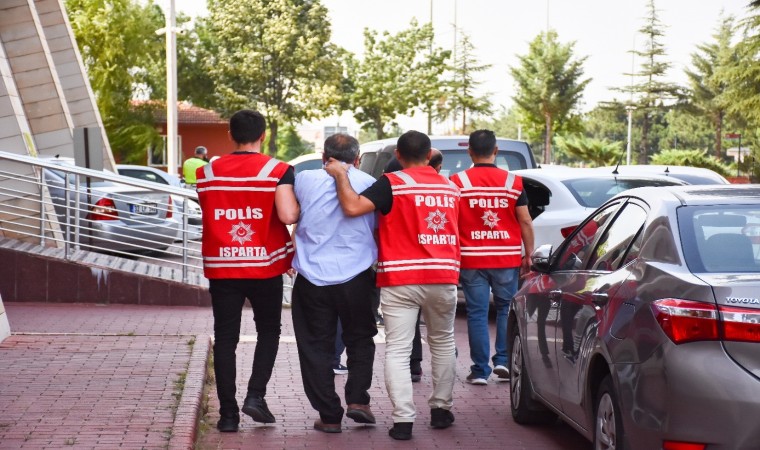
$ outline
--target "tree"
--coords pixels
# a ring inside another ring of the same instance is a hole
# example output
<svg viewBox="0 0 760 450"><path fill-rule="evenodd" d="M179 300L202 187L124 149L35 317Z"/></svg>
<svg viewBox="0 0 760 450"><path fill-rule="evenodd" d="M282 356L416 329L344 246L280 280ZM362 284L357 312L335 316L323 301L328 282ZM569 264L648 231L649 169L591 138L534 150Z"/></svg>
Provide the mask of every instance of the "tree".
<svg viewBox="0 0 760 450"><path fill-rule="evenodd" d="M518 106L526 122L536 127L542 127L544 131L544 163L551 162L551 140L554 131L565 131L572 122L574 112L579 105L584 89L592 79L583 79L583 64L587 57L575 59L573 54L574 42L564 45L558 42L558 34L551 30L545 33L540 33L529 45L528 53L519 57L519 66L510 68L510 72L516 83L516 93L513 99Z"/></svg>
<svg viewBox="0 0 760 450"><path fill-rule="evenodd" d="M732 45L734 21L732 16L722 18L713 42L697 46L698 52L692 53L692 60L693 70L685 70L690 84L689 99L694 108L712 122L714 133L714 146L715 156L719 161L722 157L723 124L730 104L730 86L726 79L725 71L733 69L737 64L737 55Z"/></svg>
<svg viewBox="0 0 760 450"><path fill-rule="evenodd" d="M339 63L337 47L329 43L331 31L327 16L327 9L316 0L209 0L209 19L206 24L213 51L206 62L206 67L214 82L223 112L229 114L240 108L259 108L265 116L269 127L269 155L276 155L277 133L280 125L322 116L329 113L339 101L343 69Z"/></svg>
<svg viewBox="0 0 760 450"><path fill-rule="evenodd" d="M593 166L607 166L620 163L623 156L622 141L612 142L602 139L598 139L586 137L579 135L575 135L566 137L556 136L556 145L565 153Z"/></svg>
<svg viewBox="0 0 760 450"><path fill-rule="evenodd" d="M130 104L136 95L148 100L154 95L164 93L165 77L165 39L155 34L156 30L164 26L165 21L162 11L152 0L145 2L134 0L66 0L66 7L71 25L88 75L111 147L121 161L132 162L145 161L145 151L152 144L159 143L160 139L153 123L153 109L159 106L154 102L145 102L137 106Z"/></svg>
<svg viewBox="0 0 760 450"><path fill-rule="evenodd" d="M660 40L664 35L663 26L658 17L658 13L653 0L648 2L648 12L644 26L638 31L645 36L644 50L632 50L634 54L643 60L639 72L625 75L640 78L641 82L635 83L628 87L618 88L618 90L631 95L631 104L635 109L635 114L642 118L639 158L639 164L647 164L650 147L650 138L654 128L662 125L663 116L668 107L665 105L670 101L678 99L682 96L677 85L662 81L671 64L662 60L666 54L665 49Z"/></svg>
<svg viewBox="0 0 760 450"><path fill-rule="evenodd" d="M301 155L314 152L314 146L313 144L303 140L296 130L292 125L289 125L284 127L281 133L278 133L278 138L279 142L277 144L278 152L276 156L279 159L283 161L289 161Z"/></svg>
<svg viewBox="0 0 760 450"><path fill-rule="evenodd" d="M452 115L455 122L460 112L462 117L461 122L461 134L467 134L467 113L485 113L491 110L491 105L487 95L476 96L475 92L481 83L474 76L489 69L492 65L483 65L479 63L474 53L474 47L467 34L462 33L463 37L457 45L456 57L452 69L452 78L449 83L449 87L447 99L447 105L444 111Z"/></svg>
<svg viewBox="0 0 760 450"><path fill-rule="evenodd" d="M520 127L518 113L514 106L507 110L502 106L497 115L488 119L483 118L472 120L472 127L475 129L488 129L493 131L498 136L517 140Z"/></svg>
<svg viewBox="0 0 760 450"><path fill-rule="evenodd" d="M431 24L420 26L414 19L408 28L394 35L384 32L380 37L376 31L364 30L364 55L361 61L350 59L347 65L353 88L350 99L355 118L361 124L363 129L374 130L377 138L382 139L385 135L385 127L398 116L410 113L417 106L430 104L438 98L440 89L440 77L445 69L445 61L448 57L448 53L440 49L430 50L434 35Z"/></svg>
<svg viewBox="0 0 760 450"><path fill-rule="evenodd" d="M725 166L717 159L707 155L706 151L700 150L682 150L666 149L657 154L652 156L652 164L661 165L689 166L694 167L698 167L710 169L724 176L729 176L729 169Z"/></svg>

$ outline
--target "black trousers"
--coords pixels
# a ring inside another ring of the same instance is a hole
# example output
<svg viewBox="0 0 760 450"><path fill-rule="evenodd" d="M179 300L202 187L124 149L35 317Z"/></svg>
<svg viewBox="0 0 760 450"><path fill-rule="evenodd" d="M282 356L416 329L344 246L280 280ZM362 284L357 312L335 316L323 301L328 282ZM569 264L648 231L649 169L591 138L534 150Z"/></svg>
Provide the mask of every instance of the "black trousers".
<svg viewBox="0 0 760 450"><path fill-rule="evenodd" d="M271 377L278 349L281 330L281 321L283 286L282 275L267 279L209 279L214 319L214 368L221 416L238 414L238 405L236 399L236 350L239 340L243 305L247 297L252 307L254 320L257 333L257 340L246 397L265 397L267 385Z"/></svg>
<svg viewBox="0 0 760 450"><path fill-rule="evenodd" d="M304 389L312 407L318 412L323 422L330 424L340 423L344 413L340 398L335 391L333 365L338 318L343 328L342 338L346 347L348 376L345 387L345 404L370 404L369 390L372 379L375 349L373 337L378 333L372 308L372 294L375 283L375 272L370 268L343 284L324 286L316 286L300 274L296 278L292 293L292 313Z"/></svg>

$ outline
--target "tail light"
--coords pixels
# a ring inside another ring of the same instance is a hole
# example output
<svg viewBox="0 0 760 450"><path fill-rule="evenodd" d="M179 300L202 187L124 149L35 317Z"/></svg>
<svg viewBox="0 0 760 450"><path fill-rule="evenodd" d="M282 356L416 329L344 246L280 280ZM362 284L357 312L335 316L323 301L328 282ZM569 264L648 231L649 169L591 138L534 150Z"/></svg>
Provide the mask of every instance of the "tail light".
<svg viewBox="0 0 760 450"><path fill-rule="evenodd" d="M576 225L574 226L573 226L561 228L561 235L564 237L562 238L567 238L577 227L577 225Z"/></svg>
<svg viewBox="0 0 760 450"><path fill-rule="evenodd" d="M679 344L695 341L718 340L754 342L760 342L760 311L754 309L722 306L706 303L680 299L667 298L653 302L652 306L656 319L665 333L675 344Z"/></svg>
<svg viewBox="0 0 760 450"><path fill-rule="evenodd" d="M662 450L703 450L706 448L706 444L701 443L697 443L674 441L663 441Z"/></svg>
<svg viewBox="0 0 760 450"><path fill-rule="evenodd" d="M87 217L88 220L96 221L103 220L114 220L118 219L118 211L113 200L109 198L101 198L94 204Z"/></svg>
<svg viewBox="0 0 760 450"><path fill-rule="evenodd" d="M173 204L172 197L170 196L168 197L167 208L166 219L169 219L173 217Z"/></svg>

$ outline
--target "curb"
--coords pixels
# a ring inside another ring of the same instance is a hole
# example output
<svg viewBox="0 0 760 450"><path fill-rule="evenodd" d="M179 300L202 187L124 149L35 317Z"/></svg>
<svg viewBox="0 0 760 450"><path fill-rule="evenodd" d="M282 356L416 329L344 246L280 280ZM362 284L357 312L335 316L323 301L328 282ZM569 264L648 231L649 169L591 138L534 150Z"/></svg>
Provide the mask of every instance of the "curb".
<svg viewBox="0 0 760 450"><path fill-rule="evenodd" d="M173 450L184 450L194 448L197 433L204 386L207 375L206 368L211 347L210 343L211 339L209 335L196 335L188 367L183 392L176 413L168 449Z"/></svg>

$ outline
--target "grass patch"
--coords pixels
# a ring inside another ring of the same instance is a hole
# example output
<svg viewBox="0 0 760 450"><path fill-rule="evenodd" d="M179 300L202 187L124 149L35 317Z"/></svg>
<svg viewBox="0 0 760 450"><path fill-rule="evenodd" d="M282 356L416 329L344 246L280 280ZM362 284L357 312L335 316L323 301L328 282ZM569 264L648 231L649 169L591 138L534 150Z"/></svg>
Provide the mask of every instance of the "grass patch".
<svg viewBox="0 0 760 450"><path fill-rule="evenodd" d="M209 395L214 392L215 384L215 376L213 368L213 352L211 352L207 362L206 373L207 375L204 383L199 418L199 424L194 449L200 450L199 446L202 440L203 436L215 427L215 424L211 423L211 419L209 416Z"/></svg>

